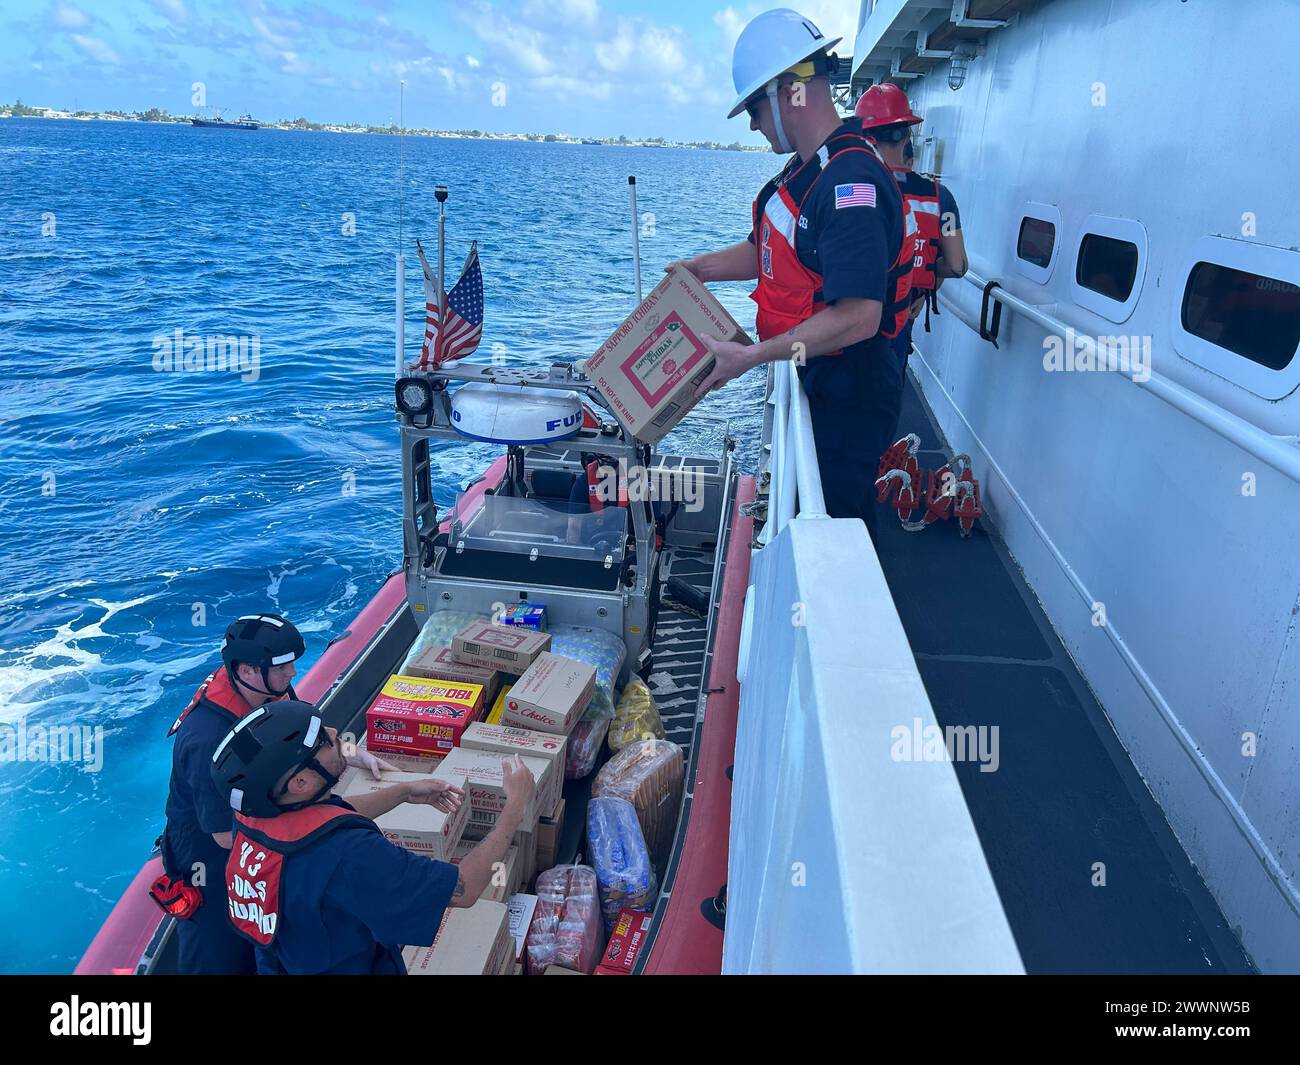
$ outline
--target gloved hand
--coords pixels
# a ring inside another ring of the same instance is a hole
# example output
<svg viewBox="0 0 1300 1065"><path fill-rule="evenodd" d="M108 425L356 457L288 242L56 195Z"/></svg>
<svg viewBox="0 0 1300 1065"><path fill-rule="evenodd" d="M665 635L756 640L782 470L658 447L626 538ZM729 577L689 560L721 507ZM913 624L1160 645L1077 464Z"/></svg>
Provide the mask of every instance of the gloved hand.
<svg viewBox="0 0 1300 1065"><path fill-rule="evenodd" d="M351 753L345 756L346 765L367 769L377 781L382 779L381 770L395 771L396 767L383 761L364 748L355 747Z"/></svg>

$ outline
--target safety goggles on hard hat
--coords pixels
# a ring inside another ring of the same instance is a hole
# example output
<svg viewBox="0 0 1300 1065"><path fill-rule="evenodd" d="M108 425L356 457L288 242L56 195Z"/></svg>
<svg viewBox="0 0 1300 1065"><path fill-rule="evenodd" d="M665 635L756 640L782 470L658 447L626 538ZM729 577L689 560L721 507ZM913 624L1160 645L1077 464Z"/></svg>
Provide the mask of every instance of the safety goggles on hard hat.
<svg viewBox="0 0 1300 1065"><path fill-rule="evenodd" d="M781 73L774 79L781 85L807 82L818 76L831 76L839 69L840 59L837 55L821 52L808 59L794 65ZM757 120L757 104L768 95L765 87L754 94L745 102L744 107L752 120Z"/></svg>
<svg viewBox="0 0 1300 1065"><path fill-rule="evenodd" d="M870 128L865 131L870 138L880 143L901 144L914 134L915 124L900 123L894 125Z"/></svg>

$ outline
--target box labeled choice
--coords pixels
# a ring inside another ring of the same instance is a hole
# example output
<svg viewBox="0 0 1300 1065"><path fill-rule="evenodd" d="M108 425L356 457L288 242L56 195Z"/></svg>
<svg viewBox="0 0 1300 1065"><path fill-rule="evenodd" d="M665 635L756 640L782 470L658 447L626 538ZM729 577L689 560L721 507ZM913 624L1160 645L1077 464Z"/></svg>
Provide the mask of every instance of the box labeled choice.
<svg viewBox="0 0 1300 1065"><path fill-rule="evenodd" d="M707 335L719 340L751 343L747 335L709 290L687 270L675 266L586 363L585 371L625 425L640 441L658 443L695 404L694 391L713 368L714 359L700 338Z"/></svg>
<svg viewBox="0 0 1300 1065"><path fill-rule="evenodd" d="M548 652L542 652L512 687L506 699L501 723L519 728L567 736L573 729L585 711L594 691L596 672L592 665Z"/></svg>
<svg viewBox="0 0 1300 1065"><path fill-rule="evenodd" d="M498 753L457 748L445 758L437 774L442 777L463 775L467 781L466 790L470 808L467 838L480 837L492 828L505 805L503 760L507 757ZM530 832L538 820L540 802L555 794L556 779L562 777L551 760L523 755L523 763L533 776L536 785L533 799L525 810L519 829Z"/></svg>

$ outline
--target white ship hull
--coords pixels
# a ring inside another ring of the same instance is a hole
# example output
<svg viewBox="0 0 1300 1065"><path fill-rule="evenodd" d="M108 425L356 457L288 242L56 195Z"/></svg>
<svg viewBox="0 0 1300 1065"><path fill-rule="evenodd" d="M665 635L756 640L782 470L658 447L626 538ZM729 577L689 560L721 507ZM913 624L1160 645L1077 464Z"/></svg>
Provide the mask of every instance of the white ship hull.
<svg viewBox="0 0 1300 1065"><path fill-rule="evenodd" d="M975 282L993 278L1024 305L1004 307L997 348L978 336L982 294L971 276L945 285L933 333L915 333L914 378L952 448L973 455L986 510L1234 931L1261 970L1300 970L1300 776L1294 771L1300 744L1300 562L1292 526L1299 509L1300 358L1278 372L1188 335L1179 319L1188 273L1201 258L1300 283L1300 223L1284 201L1293 184L1295 150L1284 131L1299 128L1293 71L1300 35L1293 5L1284 1L1229 5L1060 0L1035 6L987 34L960 90L949 89L946 63L903 85L926 126L917 169L935 169L957 197ZM1141 384L1118 372L1045 371L1045 341L1068 328L1083 336L1128 335L1149 346L1151 379ZM1086 231L1124 236L1143 250L1132 297L1123 304L1096 299L1076 282L1075 259ZM881 1L863 23L855 51L855 79L889 76L875 64L895 46L914 56L916 30L934 6ZM1055 252L1046 271L1027 266L1015 253L1021 220L1033 212L1056 223Z"/></svg>

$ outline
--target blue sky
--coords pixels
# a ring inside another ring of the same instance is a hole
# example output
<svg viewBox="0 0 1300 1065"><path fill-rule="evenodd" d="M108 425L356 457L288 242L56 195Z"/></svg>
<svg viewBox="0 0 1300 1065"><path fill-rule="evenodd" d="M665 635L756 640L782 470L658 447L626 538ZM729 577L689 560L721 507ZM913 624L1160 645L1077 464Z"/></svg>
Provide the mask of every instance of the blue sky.
<svg viewBox="0 0 1300 1065"><path fill-rule="evenodd" d="M203 82L207 104L232 116L246 111L266 121L305 116L314 120L379 124L397 120L398 81L405 78L407 125L601 136L654 136L759 143L741 117L729 122L724 116L733 98L729 58L736 35L749 17L781 0L734 0L731 4L674 0L130 0L5 0L0 18L0 100L86 110L164 108L176 114L193 114L192 84ZM857 16L858 0L814 0L796 5L830 35L850 34Z"/></svg>

